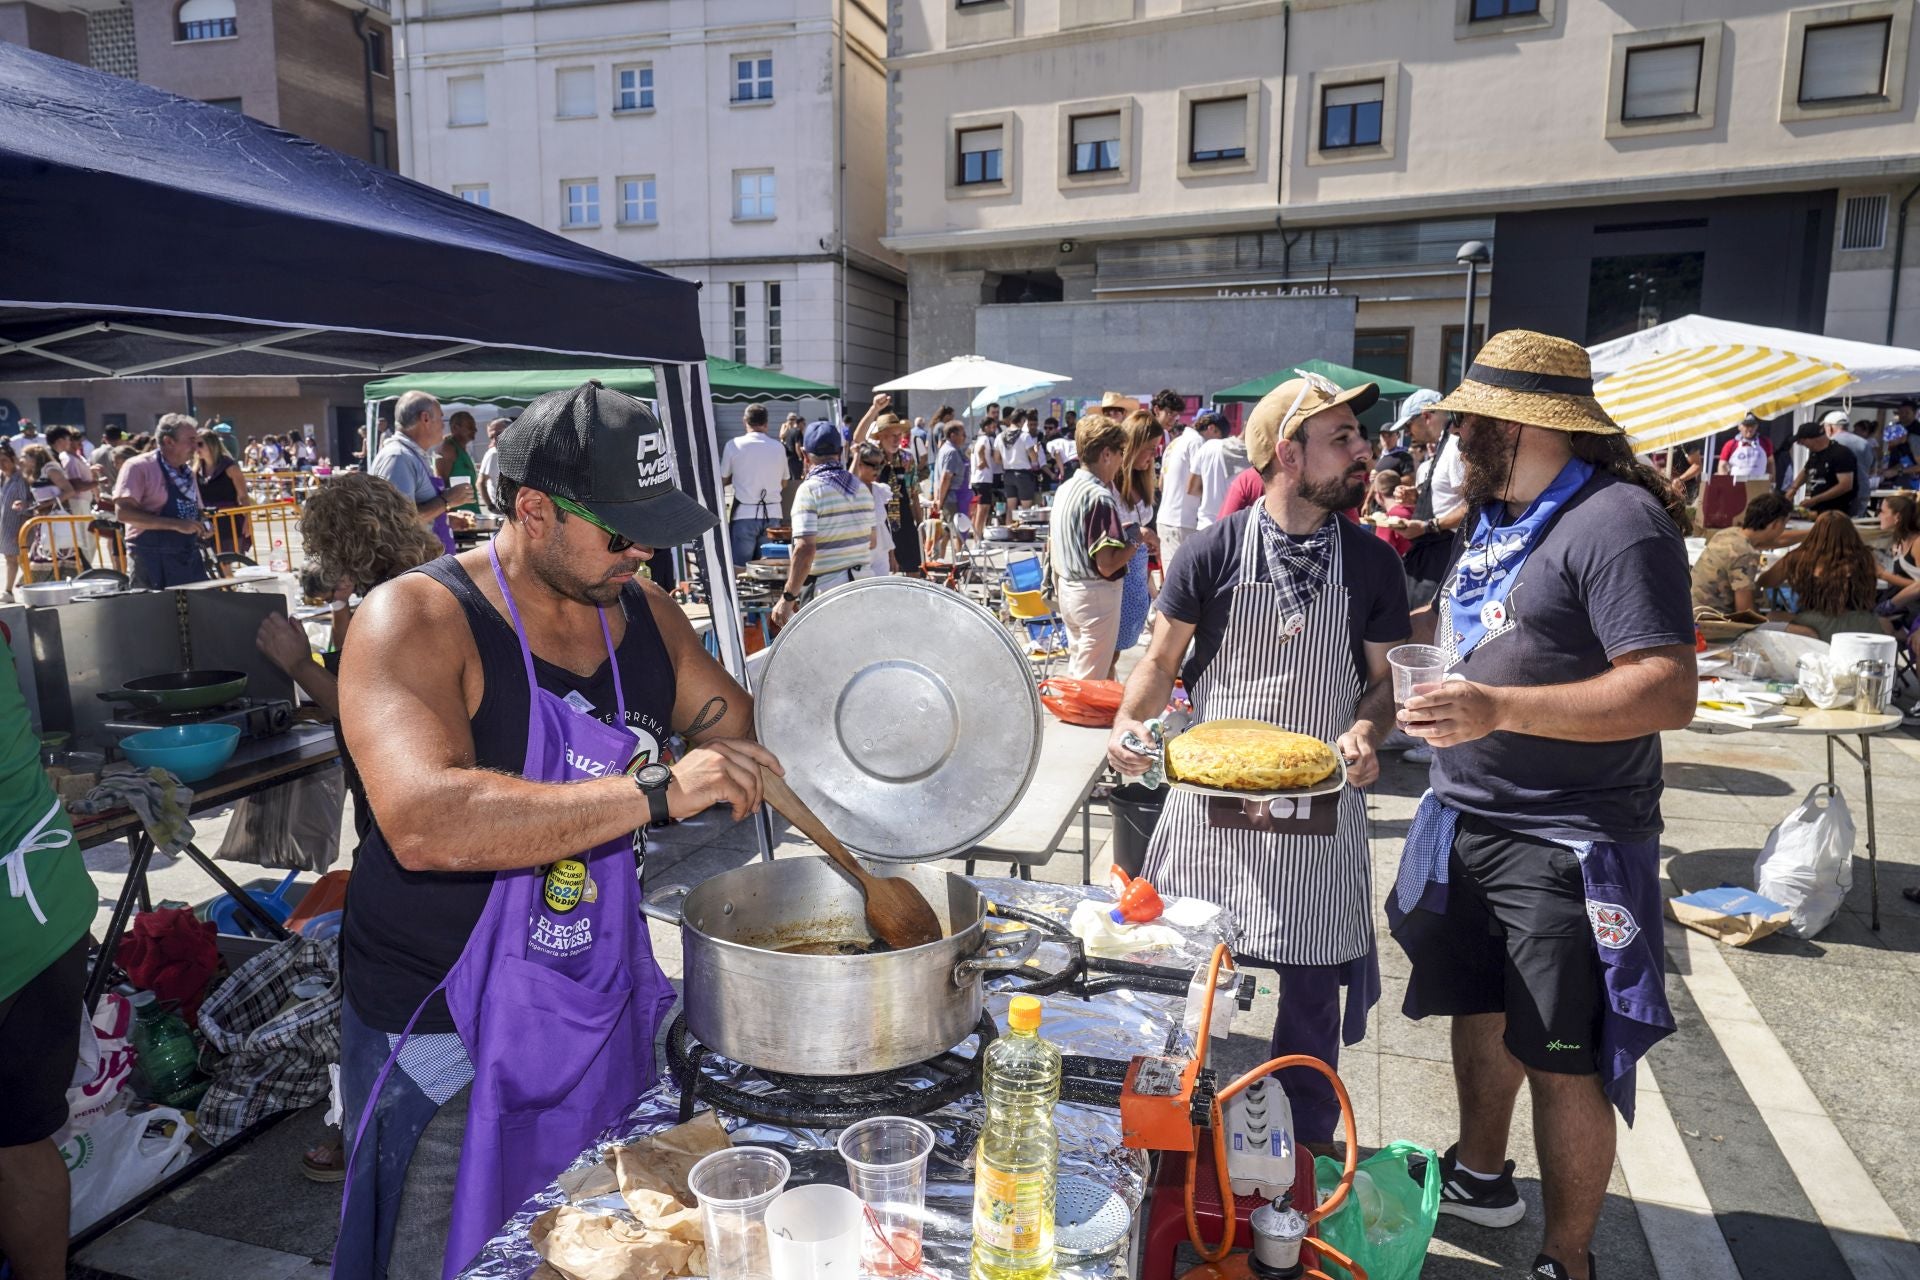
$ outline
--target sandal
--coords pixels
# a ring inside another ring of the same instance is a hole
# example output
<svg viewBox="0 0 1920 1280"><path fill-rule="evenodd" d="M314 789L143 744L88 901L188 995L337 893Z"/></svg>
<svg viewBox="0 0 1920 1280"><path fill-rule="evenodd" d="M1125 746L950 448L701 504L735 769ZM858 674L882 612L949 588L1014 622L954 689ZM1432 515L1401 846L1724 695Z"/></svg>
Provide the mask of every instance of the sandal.
<svg viewBox="0 0 1920 1280"><path fill-rule="evenodd" d="M334 1183L343 1182L347 1176L342 1139L335 1138L323 1141L309 1148L302 1156L302 1174L310 1180L321 1183Z"/></svg>

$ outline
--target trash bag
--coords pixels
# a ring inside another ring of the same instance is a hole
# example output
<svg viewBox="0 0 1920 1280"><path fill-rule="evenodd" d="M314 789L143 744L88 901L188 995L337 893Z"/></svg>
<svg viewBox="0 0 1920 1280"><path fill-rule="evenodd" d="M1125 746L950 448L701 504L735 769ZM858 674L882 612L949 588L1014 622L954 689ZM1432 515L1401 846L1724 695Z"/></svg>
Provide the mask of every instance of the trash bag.
<svg viewBox="0 0 1920 1280"><path fill-rule="evenodd" d="M212 1052L224 1055L212 1069L213 1081L196 1113L203 1138L216 1146L231 1139L255 1121L274 1112L306 1106L328 1095L328 1064L339 1059L341 993L338 938L312 939L296 935L254 956L217 988L200 1010L200 1027Z"/></svg>
<svg viewBox="0 0 1920 1280"><path fill-rule="evenodd" d="M235 806L216 856L219 860L252 863L268 868L327 872L338 857L343 821L345 790L344 771L338 763L264 792L241 799Z"/></svg>
<svg viewBox="0 0 1920 1280"><path fill-rule="evenodd" d="M1852 885L1852 855L1856 830L1845 800L1839 789L1820 783L1770 833L1754 865L1757 893L1783 906L1790 917L1785 931L1800 938L1812 938L1830 923Z"/></svg>
<svg viewBox="0 0 1920 1280"><path fill-rule="evenodd" d="M1432 1150L1414 1143L1394 1142L1359 1163L1351 1194L1318 1225L1318 1235L1363 1268L1370 1280L1418 1280L1437 1219L1441 1190L1439 1161ZM1319 1198L1323 1200L1339 1182L1343 1163L1321 1156L1314 1161ZM1409 1174L1409 1157L1425 1159L1424 1177L1417 1181ZM1347 1271L1329 1259L1321 1264L1337 1280L1347 1280Z"/></svg>
<svg viewBox="0 0 1920 1280"><path fill-rule="evenodd" d="M129 1039L134 1019L130 1001L116 992L105 992L91 1017L82 1005L79 1061L68 1091L69 1116L66 1128L71 1132L83 1130L99 1117L124 1106L137 1057Z"/></svg>
<svg viewBox="0 0 1920 1280"><path fill-rule="evenodd" d="M1090 727L1111 727L1120 707L1124 685L1117 681L1085 680L1063 677L1051 677L1040 682L1039 691L1043 705L1057 718L1066 723Z"/></svg>
<svg viewBox="0 0 1920 1280"><path fill-rule="evenodd" d="M117 1111L97 1118L85 1129L64 1134L58 1145L70 1177L70 1232L79 1232L155 1185L187 1161L190 1127L180 1110L159 1107L139 1112Z"/></svg>

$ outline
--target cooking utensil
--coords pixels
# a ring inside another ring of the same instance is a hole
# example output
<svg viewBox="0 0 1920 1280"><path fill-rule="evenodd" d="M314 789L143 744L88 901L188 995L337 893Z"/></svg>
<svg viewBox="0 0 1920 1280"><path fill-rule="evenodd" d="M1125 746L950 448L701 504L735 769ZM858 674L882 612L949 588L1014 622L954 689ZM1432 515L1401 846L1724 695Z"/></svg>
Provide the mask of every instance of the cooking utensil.
<svg viewBox="0 0 1920 1280"><path fill-rule="evenodd" d="M120 740L119 747L129 760L143 768L162 767L174 774L182 783L201 781L219 771L234 754L240 735L238 726L227 724L187 724L145 731Z"/></svg>
<svg viewBox="0 0 1920 1280"><path fill-rule="evenodd" d="M930 867L901 867L896 873L918 886L943 924L944 938L911 950L847 954L800 954L778 948L840 942L871 943L859 889L826 857L800 857L753 863L709 878L693 889L669 885L651 893L644 906L651 917L680 925L683 951L683 1001L688 1031L704 1046L742 1064L808 1078L861 1075L923 1062L949 1050L973 1032L981 1017L983 974L1016 971L1038 949L1043 937L1037 929L987 931L987 901L968 879Z"/></svg>
<svg viewBox="0 0 1920 1280"><path fill-rule="evenodd" d="M917 887L905 878L878 878L865 869L780 776L761 766L763 790L768 802L857 881L865 903L865 921L873 934L895 950L904 950L937 941L943 936L940 921Z"/></svg>
<svg viewBox="0 0 1920 1280"><path fill-rule="evenodd" d="M245 672L229 670L187 670L143 677L130 681L121 689L100 692L97 696L105 701L173 711L195 710L222 705L240 696L246 689L249 677Z"/></svg>
<svg viewBox="0 0 1920 1280"><path fill-rule="evenodd" d="M757 739L779 758L808 763L789 780L794 791L854 853L876 862L919 862L960 854L998 826L1019 801L1038 762L1043 724L1038 692L1020 645L992 613L955 592L922 580L896 577L855 581L811 602L771 645L756 693Z"/></svg>
<svg viewBox="0 0 1920 1280"><path fill-rule="evenodd" d="M63 580L15 586L14 595L18 603L34 607L45 607L61 605L111 591L113 584L102 581Z"/></svg>

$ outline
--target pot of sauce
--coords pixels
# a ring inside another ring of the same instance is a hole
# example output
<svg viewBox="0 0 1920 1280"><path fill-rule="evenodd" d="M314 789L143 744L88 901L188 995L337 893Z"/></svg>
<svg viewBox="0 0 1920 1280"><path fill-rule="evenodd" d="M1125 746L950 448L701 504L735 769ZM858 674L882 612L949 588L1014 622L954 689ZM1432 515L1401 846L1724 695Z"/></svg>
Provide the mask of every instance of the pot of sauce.
<svg viewBox="0 0 1920 1280"><path fill-rule="evenodd" d="M908 1066L945 1052L972 1033L983 1011L983 976L1019 969L1040 945L1039 931L988 921L986 900L968 879L925 866L901 866L890 873L909 877L920 888L942 924L944 938L915 948L888 952L867 931L860 889L823 856L754 863L711 878L690 890L669 886L648 897L648 914L681 924L684 981L683 1000L688 1029L701 1043L733 1060L764 1070L809 1077L856 1075Z"/></svg>

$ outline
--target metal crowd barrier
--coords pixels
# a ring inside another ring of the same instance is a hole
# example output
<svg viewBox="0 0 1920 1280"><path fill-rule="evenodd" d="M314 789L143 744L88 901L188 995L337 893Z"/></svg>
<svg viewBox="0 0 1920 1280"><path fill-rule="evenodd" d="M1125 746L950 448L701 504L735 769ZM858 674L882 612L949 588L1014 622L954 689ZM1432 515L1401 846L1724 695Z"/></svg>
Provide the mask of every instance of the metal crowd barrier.
<svg viewBox="0 0 1920 1280"><path fill-rule="evenodd" d="M242 507L211 510L214 548L215 555L231 553L241 554L277 572L290 572L293 568L291 552L292 536L300 517L300 509L291 502L275 502Z"/></svg>
<svg viewBox="0 0 1920 1280"><path fill-rule="evenodd" d="M17 551L19 558L21 583L34 582L36 569L49 572L53 581L61 580L63 567L70 566L74 577L88 568L113 568L123 573L128 572L123 533L117 524L112 524L112 534L97 533L91 528L98 515L56 513L29 517L21 526ZM31 557L33 541L43 529L52 558L50 562L35 562ZM74 554L75 550L88 558L84 566Z"/></svg>

